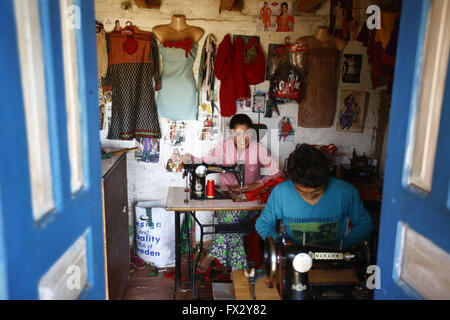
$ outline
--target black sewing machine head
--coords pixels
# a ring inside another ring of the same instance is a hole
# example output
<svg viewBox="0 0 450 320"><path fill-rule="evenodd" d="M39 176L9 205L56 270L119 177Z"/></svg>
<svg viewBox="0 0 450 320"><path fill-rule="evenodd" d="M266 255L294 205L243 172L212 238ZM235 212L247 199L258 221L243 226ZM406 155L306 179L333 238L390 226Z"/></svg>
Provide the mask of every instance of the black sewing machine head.
<svg viewBox="0 0 450 320"><path fill-rule="evenodd" d="M264 267L267 277L273 282L278 282L277 287L283 300L333 299L363 299L367 298L367 292L365 288L364 276L367 265L364 260L365 256L358 250L353 249L345 250L340 250L332 247L303 245L295 244L287 239L286 233L281 232L281 237L275 240L269 236L266 239L264 247ZM356 280L354 283L330 283L323 285L310 285L309 272L313 269L323 269L327 272L332 269L351 272ZM364 270L363 274L356 269Z"/></svg>
<svg viewBox="0 0 450 320"><path fill-rule="evenodd" d="M235 176L242 190L245 180L245 163L240 162L233 166L211 165L206 163L194 164L185 164L183 172L183 178L186 178L187 187L189 184L190 199L202 200L206 199L206 178L207 174L212 173L233 173Z"/></svg>

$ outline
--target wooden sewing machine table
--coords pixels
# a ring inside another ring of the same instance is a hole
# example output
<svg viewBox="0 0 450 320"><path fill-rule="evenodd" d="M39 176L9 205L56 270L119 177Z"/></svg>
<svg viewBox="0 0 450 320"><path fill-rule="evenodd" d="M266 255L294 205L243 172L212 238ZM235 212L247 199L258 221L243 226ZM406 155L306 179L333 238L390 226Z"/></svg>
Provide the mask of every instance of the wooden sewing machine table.
<svg viewBox="0 0 450 320"><path fill-rule="evenodd" d="M191 200L187 203L183 202L186 198L185 187L169 187L165 211L175 211L175 280L173 297L176 298L176 293L177 289L181 284L181 231L180 218L182 213L192 216L197 224L203 229L203 227L213 227L214 229L227 227L227 225L211 224L205 225L200 223L194 214L200 211L219 211L224 210L249 211L253 210L260 211L264 208L265 204L260 204L256 201L242 202L235 202L230 199L217 199L195 200ZM195 269L191 265L190 233L188 229L188 219L185 218L185 231L187 239L186 244L186 254L188 274L189 281L192 282L192 296L194 296L195 288L194 289Z"/></svg>
<svg viewBox="0 0 450 320"><path fill-rule="evenodd" d="M320 285L325 285L332 284L336 285L351 284L358 284L359 280L353 270L347 269L311 269L308 274L310 283L311 286ZM234 270L232 273L235 300L252 300L250 292L250 286L248 278L245 277L243 270ZM276 287L277 281L274 282L272 288L268 288L265 282L267 276L264 276L257 279L255 283L255 294L256 300L281 300L280 296Z"/></svg>

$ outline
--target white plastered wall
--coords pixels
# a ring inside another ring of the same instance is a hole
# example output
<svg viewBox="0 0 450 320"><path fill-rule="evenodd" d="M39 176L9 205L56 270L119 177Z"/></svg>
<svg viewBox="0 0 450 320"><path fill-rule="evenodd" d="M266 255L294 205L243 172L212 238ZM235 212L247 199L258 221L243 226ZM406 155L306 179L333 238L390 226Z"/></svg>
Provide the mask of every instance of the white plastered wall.
<svg viewBox="0 0 450 320"><path fill-rule="evenodd" d="M330 2L326 0L315 14L305 14L295 17L295 31L291 33L260 33L256 32L257 6L258 0L246 0L242 12L223 12L219 14L219 0L164 0L160 9L143 9L133 5L133 9L127 12L123 11L120 6L122 0L95 0L96 20L103 23L107 32L112 31L115 20L120 20L122 27L129 19L142 30L150 31L156 25L169 23L173 14L185 14L189 24L201 27L205 30L205 36L212 33L219 43L226 34L259 35L262 48L266 55L269 43L282 44L287 35L293 40L303 36L312 35L318 26L329 25ZM363 54L363 61L360 84L349 87L339 86L338 90L343 89L351 89L369 92L368 108L364 131L362 133L336 132L337 113L332 127L319 129L296 127L294 142L279 144L279 150L272 150L273 155L277 157L281 165L297 143L326 144L334 143L345 156L337 158L337 162L348 163L353 147L360 155L364 152L369 156L373 154L376 132L377 117L379 105L379 91L371 90L370 67L367 61L366 48L359 42L349 42L345 48L344 53ZM137 162L132 151L128 156L128 195L130 211L130 224L134 220L132 208L137 201L156 200L166 199L169 186L185 186L180 173L165 172L166 161L172 153L172 149L166 147L161 143L160 161L156 164ZM198 155L213 146L214 142L200 142L196 134L200 124L196 121L189 121L187 127L186 149L182 151L188 151ZM272 118L260 117L261 122L267 125L269 129L276 129L279 120L284 116L290 116L297 124L297 104L292 103L279 106L281 117L274 113ZM106 140L106 131L101 131L101 139L103 148L114 147L135 147L135 142ZM194 67L194 73L197 78L200 54L204 41L203 37L199 43L199 51ZM201 221L211 221L212 213L197 214ZM162 136L167 133L167 121L161 118ZM270 84L266 82L255 87L258 90L268 90ZM257 121L257 114L249 113L253 120Z"/></svg>

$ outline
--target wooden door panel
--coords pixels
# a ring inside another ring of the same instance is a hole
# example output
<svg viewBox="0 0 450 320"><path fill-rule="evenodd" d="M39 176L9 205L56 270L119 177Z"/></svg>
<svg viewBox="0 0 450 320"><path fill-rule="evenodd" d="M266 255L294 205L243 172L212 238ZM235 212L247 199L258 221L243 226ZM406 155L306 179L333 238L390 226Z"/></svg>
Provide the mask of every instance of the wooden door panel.
<svg viewBox="0 0 450 320"><path fill-rule="evenodd" d="M128 277L130 255L129 248L128 211L126 160L126 155L122 155L110 170L106 174L104 178L105 215L106 235L107 266L108 276L109 299L114 300L120 299L126 285Z"/></svg>

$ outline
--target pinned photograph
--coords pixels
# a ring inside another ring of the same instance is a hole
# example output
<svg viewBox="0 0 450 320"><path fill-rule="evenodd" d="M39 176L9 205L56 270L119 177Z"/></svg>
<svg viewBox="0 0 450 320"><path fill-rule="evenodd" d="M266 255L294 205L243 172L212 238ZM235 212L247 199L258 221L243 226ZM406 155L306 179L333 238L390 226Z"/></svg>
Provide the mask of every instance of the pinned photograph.
<svg viewBox="0 0 450 320"><path fill-rule="evenodd" d="M273 2L265 1L263 2L258 2L257 7L257 32L290 32L294 31L294 2Z"/></svg>
<svg viewBox="0 0 450 320"><path fill-rule="evenodd" d="M142 144L140 145L139 150L135 152L135 157L139 163L139 161L150 163L157 163L159 162L160 154L160 144L159 139L153 138L143 138L142 140Z"/></svg>
<svg viewBox="0 0 450 320"><path fill-rule="evenodd" d="M212 108L211 103L208 102L204 102L200 107L199 114L209 115L212 114Z"/></svg>
<svg viewBox="0 0 450 320"><path fill-rule="evenodd" d="M353 0L331 0L330 13L330 27L329 31L332 36L344 39L349 41L349 30L350 22L353 21L352 12L353 14Z"/></svg>
<svg viewBox="0 0 450 320"><path fill-rule="evenodd" d="M273 9L271 3L269 6L269 2L260 2L259 4L258 2L259 13L257 27L257 31L262 31L266 32L269 31L269 27L273 30L272 25L274 25L274 21L272 17L272 15Z"/></svg>
<svg viewBox="0 0 450 320"><path fill-rule="evenodd" d="M236 100L236 105L237 113L244 112L250 112L252 109L252 99L250 98L251 99L240 100Z"/></svg>
<svg viewBox="0 0 450 320"><path fill-rule="evenodd" d="M253 104L252 111L255 113L265 113L266 99L266 93L264 92L258 91L253 97Z"/></svg>
<svg viewBox="0 0 450 320"><path fill-rule="evenodd" d="M185 142L185 135L186 123L183 121L169 121L169 134L164 137L164 142L172 146L178 146Z"/></svg>
<svg viewBox="0 0 450 320"><path fill-rule="evenodd" d="M362 55L360 54L344 54L342 70L342 83L349 83L356 84L360 83L360 79L362 60Z"/></svg>
<svg viewBox="0 0 450 320"><path fill-rule="evenodd" d="M172 154L168 160L166 166L166 170L170 172L175 172L181 161L181 155L179 150L177 149L179 148L174 148Z"/></svg>
<svg viewBox="0 0 450 320"><path fill-rule="evenodd" d="M367 112L368 94L367 92L360 91L356 91L342 90L340 95L339 104L339 111L337 123L337 131L358 132L362 132L364 128L364 124Z"/></svg>
<svg viewBox="0 0 450 320"><path fill-rule="evenodd" d="M284 117L279 121L278 125L279 135L279 141L282 142L292 142L294 141L295 131L295 125L294 120L288 117Z"/></svg>
<svg viewBox="0 0 450 320"><path fill-rule="evenodd" d="M201 119L199 116L199 121L203 121L203 124L199 138L200 141L209 141L217 139L219 134L219 119L217 115L211 116L213 115L207 115L206 118Z"/></svg>

